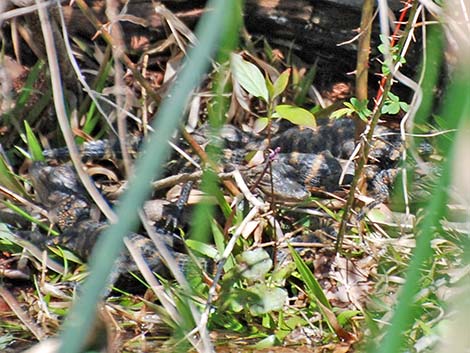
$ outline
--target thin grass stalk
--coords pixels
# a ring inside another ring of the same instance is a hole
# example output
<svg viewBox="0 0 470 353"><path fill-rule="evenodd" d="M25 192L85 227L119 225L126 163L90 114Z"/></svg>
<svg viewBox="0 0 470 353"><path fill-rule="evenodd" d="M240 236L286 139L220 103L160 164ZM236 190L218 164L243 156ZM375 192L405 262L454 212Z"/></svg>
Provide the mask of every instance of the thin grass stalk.
<svg viewBox="0 0 470 353"><path fill-rule="evenodd" d="M374 0L365 0L362 7L361 24L361 35L358 41L358 49L356 69L356 96L359 101L368 100L368 74L371 35L372 30L372 26L374 6ZM358 140L365 127L365 123L360 119L356 117L355 122L356 127L355 130L355 139Z"/></svg>
<svg viewBox="0 0 470 353"><path fill-rule="evenodd" d="M372 139L375 128L381 115L381 110L384 104L386 96L390 90L392 83L392 75L389 74L383 88L384 95L382 95L374 110L374 112L369 125L366 129L367 133L361 142L361 147L359 151L359 160L357 163L355 170L355 175L351 183L349 192L343 215L341 221L335 247L336 252L341 251L343 239L346 231L347 225L355 199L355 193L357 186L358 186L362 176L362 172L367 162L368 156L370 149L370 142Z"/></svg>
<svg viewBox="0 0 470 353"><path fill-rule="evenodd" d="M59 352L66 353L78 353L82 347L96 314L96 304L104 290L115 260L122 250L124 236L137 227L138 221L137 210L150 192L152 178L160 174L162 165L168 154L168 144L162 142L168 140L176 128L183 113L188 97L193 89L199 84L202 76L209 64L209 58L219 42L222 27L231 14L225 11L226 6L224 1L211 0L206 6L212 10L204 14L196 31L200 40L199 46L192 48L183 65L183 69L176 83L170 92L168 100L163 102L154 120L155 135L144 145L144 154L136 161L135 172L136 177L130 178L129 189L123 196L117 210L118 221L107 229L99 239L92 253L89 263L91 269L89 278L85 282L82 288L83 295L72 308L64 324L64 330L61 336L61 347ZM210 351L212 347L206 347Z"/></svg>
<svg viewBox="0 0 470 353"><path fill-rule="evenodd" d="M426 209L423 221L417 225L417 242L406 276L406 281L400 292L397 306L391 324L377 350L370 349L369 352L390 353L399 352L405 345L404 331L410 329L417 315L417 309L415 305L415 296L420 288L419 284L421 279L422 272L427 268L426 264L432 254L431 242L445 213L448 199L448 191L451 180L451 171L454 142L451 138L445 140L442 146L446 161L443 166L443 171L434 191L429 205ZM455 80L449 90L441 115L447 119L449 129L457 129L461 124L461 120L470 116L470 108L468 104L468 92L470 92L470 72L461 73L454 76Z"/></svg>
<svg viewBox="0 0 470 353"><path fill-rule="evenodd" d="M128 104L129 100L128 97L129 93L126 93L126 86L124 82L124 71L121 58L125 51L124 37L120 23L116 20L119 14L119 4L117 0L106 0L106 13L109 20L113 25L110 34L114 44L111 46L114 64L114 85L113 89L118 107L124 107L124 110L128 110L130 104ZM126 144L127 130L127 122L126 115L123 111L116 109L117 128L120 147L125 175L127 178L131 173L132 169L131 164L131 158Z"/></svg>
<svg viewBox="0 0 470 353"><path fill-rule="evenodd" d="M79 155L78 149L74 142L74 137L71 130L68 119L65 104L64 90L61 78L60 66L57 58L59 58L55 44L55 38L53 34L52 24L48 12L43 8L39 8L38 13L42 32L44 40L47 57L50 72L54 106L58 122L68 149L70 153L70 157L74 165L80 180L92 198L108 219L113 221L116 216L95 186L88 175L84 172L83 164ZM36 0L39 5L42 0Z"/></svg>
<svg viewBox="0 0 470 353"><path fill-rule="evenodd" d="M99 21L90 9L87 4L84 0L75 0L76 4L91 23L96 29L98 34L105 40L108 45L113 45L113 40L110 34L106 31L106 26ZM132 73L134 78L144 87L148 94L154 101L158 103L161 101L161 97L157 95L147 80L142 76L140 72L130 58L124 53L122 53L121 60Z"/></svg>
<svg viewBox="0 0 470 353"><path fill-rule="evenodd" d="M341 250L342 243L347 226L354 203L355 199L355 192L361 180L364 167L366 165L373 135L379 119L381 115L381 111L392 85L393 81L393 72L395 63L391 62L390 60L386 60L391 72L383 78L380 85L381 93L377 98L368 129L364 133L366 135L361 143L359 154L359 160L356 165L355 171L355 175L351 183L350 190L341 221L335 246L337 252ZM397 45L401 49L411 29L411 21L408 21L403 34ZM415 4L411 9L409 16L413 18L418 7ZM391 50L388 47L388 52Z"/></svg>

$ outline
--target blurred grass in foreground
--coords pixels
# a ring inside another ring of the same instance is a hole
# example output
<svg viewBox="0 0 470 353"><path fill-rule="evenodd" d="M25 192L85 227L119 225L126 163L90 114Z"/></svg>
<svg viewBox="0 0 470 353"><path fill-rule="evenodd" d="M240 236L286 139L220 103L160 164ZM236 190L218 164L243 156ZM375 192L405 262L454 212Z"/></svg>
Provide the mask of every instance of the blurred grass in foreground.
<svg viewBox="0 0 470 353"><path fill-rule="evenodd" d="M429 269L429 261L432 255L431 242L441 229L440 223L446 214L452 180L452 169L454 163L460 163L455 158L456 153L454 141L455 133L445 135L439 139L439 147L445 160L442 167L442 174L433 191L431 200L425 209L423 216L416 226L416 246L407 271L406 282L401 289L398 296L398 302L392 319L379 346L370 346L368 352L393 353L403 351L409 338L404 334L413 324L418 317L420 310L415 301L415 297L421 287L423 273ZM459 68L454 74L450 85L446 93L440 116L446 124L445 129L458 130L470 116L470 110L468 105L470 88L470 70L466 68ZM438 76L434 70L439 70L439 58L443 55L439 48L443 48L440 42L443 38L439 29L435 28L429 37L427 57L431 60L425 64L427 72L423 86L427 88L435 86ZM416 121L422 121L429 115L433 91L425 88L424 105L416 117Z"/></svg>
<svg viewBox="0 0 470 353"><path fill-rule="evenodd" d="M208 1L207 8L212 9L206 12L199 23L196 33L199 40L199 45L191 49L186 59L181 73L177 82L172 88L167 100L162 103L154 120L155 133L143 149L153 153L143 153L136 162L135 173L137 177L130 179L129 188L123 197L116 211L118 218L118 222L110 226L100 238L95 247L89 262L90 268L90 275L82 287L83 295L72 308L64 323L64 331L61 336L62 345L59 352L66 353L78 353L83 345L96 314L96 305L106 285L106 281L116 259L122 249L122 238L135 228L138 222L137 211L150 191L150 181L160 173L164 162L168 154L168 144L162 142L168 140L178 125L190 94L200 81L210 62L210 57L218 45L225 24L232 15L227 2L219 0Z"/></svg>

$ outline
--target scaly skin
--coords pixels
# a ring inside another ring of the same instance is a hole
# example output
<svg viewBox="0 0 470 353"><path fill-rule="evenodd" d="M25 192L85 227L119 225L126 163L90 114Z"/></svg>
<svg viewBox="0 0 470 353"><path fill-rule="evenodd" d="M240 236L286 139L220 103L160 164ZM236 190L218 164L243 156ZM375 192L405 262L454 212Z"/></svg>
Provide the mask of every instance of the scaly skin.
<svg viewBox="0 0 470 353"><path fill-rule="evenodd" d="M339 119L320 125L315 129L293 127L274 135L270 147L279 151L273 161L271 169L274 188L274 196L276 200L302 201L308 198L311 192L323 189L330 192L338 190L340 186L338 182L342 171L341 162L350 157L355 148L354 135L354 122L350 119ZM263 165L244 171L242 165L247 154L253 150L262 150L267 148L267 141L256 136L245 133L230 124L221 128L220 135L226 147L222 163L229 169L238 168L247 176L248 181L256 181L261 177L260 189L267 194L271 194L271 182ZM373 143L370 155L372 163L378 167L378 173L370 178L371 190L371 196L378 199L382 202L388 198L388 188L391 184L387 179L381 186L380 175L388 177L397 173L379 174L380 171L395 168L400 156L402 145L398 134L389 134L391 131L383 127L377 127L377 135L384 135L376 139ZM85 159L113 159L119 157L120 151L118 143L112 143L107 140L101 140L86 143L80 146L80 151ZM64 148L43 151L46 158L62 160L68 158L68 151ZM128 151L133 154L137 154L140 143L139 138L135 136L130 136L127 142ZM194 137L202 146L207 142L207 128L202 128L194 133ZM176 174L187 170L187 166L176 163L173 169ZM384 191L383 195L376 194L379 191Z"/></svg>
<svg viewBox="0 0 470 353"><path fill-rule="evenodd" d="M57 237L43 239L45 244L61 246L74 252L83 259L88 258L98 238L106 227L107 223L91 220L90 215L91 203L85 195L86 194L78 180L76 174L70 165L50 166L41 162L34 162L30 169L31 178L38 200L48 210L53 222L57 224L61 230L61 234ZM158 250L153 242L145 236L135 233L131 233L127 237L130 241L141 253L149 267L156 272L161 274L165 273L165 266ZM155 232L180 264L184 267L190 261L188 255L176 251L177 243L182 241L175 234L158 228ZM116 263L116 267L111 277L110 284L114 283L120 274L130 271L136 271L137 268L128 252L124 251ZM39 243L37 238L34 243Z"/></svg>

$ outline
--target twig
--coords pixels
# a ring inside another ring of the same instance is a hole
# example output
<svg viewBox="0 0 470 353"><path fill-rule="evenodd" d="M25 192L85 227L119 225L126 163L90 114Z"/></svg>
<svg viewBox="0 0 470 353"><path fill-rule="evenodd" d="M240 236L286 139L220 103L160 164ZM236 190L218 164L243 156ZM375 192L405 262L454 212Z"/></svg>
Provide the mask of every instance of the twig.
<svg viewBox="0 0 470 353"><path fill-rule="evenodd" d="M113 40L111 36L106 29L106 26L99 21L90 9L84 0L76 0L76 3L83 13L98 32L106 42L106 43L110 45L114 45ZM161 97L156 94L154 90L151 86L149 82L142 76L136 66L128 56L123 52L120 58L126 66L132 73L135 79L146 89L147 93L156 103L160 103Z"/></svg>
<svg viewBox="0 0 470 353"><path fill-rule="evenodd" d="M344 211L339 230L335 249L338 252L341 248L342 243L347 224L352 210L355 198L355 192L360 180L362 176L362 172L367 161L370 148L370 142L372 139L375 128L381 115L381 109L385 101L384 97L385 95L382 95L374 110L372 118L369 125L367 125L360 142L359 160L356 166L355 175L351 183L350 190ZM388 75L385 86L383 88L383 92L388 95L388 93L392 84L392 75Z"/></svg>
<svg viewBox="0 0 470 353"><path fill-rule="evenodd" d="M361 35L358 42L358 49L356 69L356 96L359 101L363 101L368 99L368 76L369 58L372 27L374 0L365 0L362 7L361 26ZM355 123L355 139L358 140L365 127L365 123L356 116Z"/></svg>
<svg viewBox="0 0 470 353"><path fill-rule="evenodd" d="M374 108L370 122L366 129L360 142L360 146L359 159L356 165L355 175L351 184L350 190L341 222L336 243L336 251L340 250L348 222L353 206L355 198L355 193L361 179L363 170L366 164L371 146L370 142L374 135L375 128L381 115L381 110L387 96L392 86L393 72L396 71L394 62L390 61L392 56L385 56L386 63L389 68L391 73L383 77L381 83L376 99ZM397 27L391 43L385 42L385 52L390 53L390 46L395 44L395 37L400 27ZM410 11L410 18L413 19L418 6L415 2ZM408 2L400 18L400 22L403 22L404 14L408 13L409 5ZM397 45L398 47L402 47L408 37L401 37ZM405 34L411 30L412 20L409 20L404 31ZM388 34L388 27L383 23L380 24L386 34ZM381 21L386 17L382 10L379 13Z"/></svg>
<svg viewBox="0 0 470 353"><path fill-rule="evenodd" d="M114 224L117 220L115 214L99 192L85 171L76 145L74 139L68 120L65 105L65 98L63 94L63 89L60 72L57 53L53 38L51 25L48 13L43 7L38 10L42 30L44 38L51 79L52 89L54 104L58 122L68 149L70 152L70 157L74 165L78 175L82 183L94 201L109 220ZM41 0L35 0L39 4Z"/></svg>
<svg viewBox="0 0 470 353"><path fill-rule="evenodd" d="M65 18L61 7L59 7L58 12L61 23L62 30L62 34L64 41L66 51L72 67L75 72L76 76L80 83L83 88L88 95L89 99L91 99L96 106L97 109L106 120L109 126L112 131L116 132L113 127L111 121L109 117L105 112L97 98L96 99L97 92L93 91L86 81L86 80L82 73L73 53L73 50L69 40L67 30ZM100 73L106 65L107 64L101 64ZM78 113L80 118L82 109L79 109Z"/></svg>
<svg viewBox="0 0 470 353"><path fill-rule="evenodd" d="M51 6L55 4L55 1L49 1L34 5L19 8L11 10L6 12L0 13L0 24L4 21L13 18L29 14L35 12L39 9L44 8Z"/></svg>
<svg viewBox="0 0 470 353"><path fill-rule="evenodd" d="M10 292L2 285L0 285L0 295L16 315L21 321L39 341L43 340L47 336L43 329L36 324L27 312L22 309L21 306Z"/></svg>
<svg viewBox="0 0 470 353"><path fill-rule="evenodd" d="M125 51L125 47L123 39L122 29L119 23L116 19L118 15L118 4L116 0L106 0L106 13L109 20L113 25L109 27L113 43L112 47L112 51L114 62L114 81L113 92L116 98L116 103L120 108L125 106L124 92L126 91L126 86L123 81L124 73L121 62L123 61L122 57ZM132 170L131 163L131 159L128 151L126 142L127 128L126 116L120 110L116 110L118 137L124 165L125 176L129 176Z"/></svg>

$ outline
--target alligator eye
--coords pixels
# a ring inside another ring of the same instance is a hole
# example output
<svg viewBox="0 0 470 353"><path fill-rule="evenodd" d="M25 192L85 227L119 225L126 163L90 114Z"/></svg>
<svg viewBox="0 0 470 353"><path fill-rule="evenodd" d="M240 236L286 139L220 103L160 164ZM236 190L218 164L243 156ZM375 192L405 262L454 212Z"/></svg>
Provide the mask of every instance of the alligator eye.
<svg viewBox="0 0 470 353"><path fill-rule="evenodd" d="M49 246L55 246L59 245L60 241L59 242L60 238L61 237L56 236L52 237L49 237L46 242L46 245Z"/></svg>

